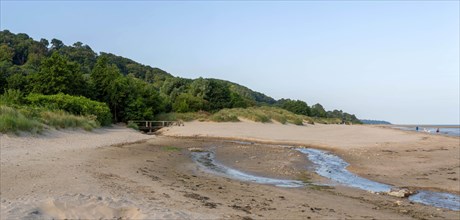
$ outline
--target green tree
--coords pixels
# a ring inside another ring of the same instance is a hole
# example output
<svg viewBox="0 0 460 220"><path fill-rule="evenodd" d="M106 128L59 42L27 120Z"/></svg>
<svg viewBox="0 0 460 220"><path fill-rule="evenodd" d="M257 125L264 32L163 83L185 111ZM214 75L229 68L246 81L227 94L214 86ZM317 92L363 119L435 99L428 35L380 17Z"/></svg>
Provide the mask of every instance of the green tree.
<svg viewBox="0 0 460 220"><path fill-rule="evenodd" d="M87 45L85 45L81 42L77 42L70 46L63 46L60 50L59 48L59 53L68 57L71 61L79 63L81 68L81 72L85 74L90 74L96 63L97 59L97 54Z"/></svg>
<svg viewBox="0 0 460 220"><path fill-rule="evenodd" d="M90 82L93 92L94 99L104 102L109 103L110 101L110 94L113 90L112 85L117 78L121 77L121 73L115 65L110 65L106 56L100 56L97 60L96 64L93 69L90 75Z"/></svg>
<svg viewBox="0 0 460 220"><path fill-rule="evenodd" d="M205 100L208 101L208 106L209 110L214 111L225 108L230 108L231 106L231 98L230 93L231 93L229 88L228 85L221 81L215 80L210 80L209 83L209 88L206 93L204 97Z"/></svg>
<svg viewBox="0 0 460 220"><path fill-rule="evenodd" d="M203 99L192 95L188 93L183 93L176 97L175 101L172 106L174 112L195 112L201 110L203 110L205 105L206 105L206 101Z"/></svg>
<svg viewBox="0 0 460 220"><path fill-rule="evenodd" d="M28 80L26 76L22 74L18 73L20 74L14 74L10 76L6 79L8 85L8 89L16 90L25 91L25 89L28 84Z"/></svg>
<svg viewBox="0 0 460 220"><path fill-rule="evenodd" d="M318 103L314 105L311 108L311 116L318 117L327 117L326 111L325 110L321 104Z"/></svg>
<svg viewBox="0 0 460 220"><path fill-rule="evenodd" d="M251 106L251 102L249 100L245 99L237 93L233 92L232 91L230 95L231 99L231 107L234 108L246 108L250 106Z"/></svg>
<svg viewBox="0 0 460 220"><path fill-rule="evenodd" d="M296 114L299 114L309 116L311 115L310 108L306 102L299 100L284 99L280 99L276 104L278 106L282 108L292 112Z"/></svg>
<svg viewBox="0 0 460 220"><path fill-rule="evenodd" d="M65 46L62 41L55 38L54 37L51 41L51 46L52 44L51 49L54 50L58 50Z"/></svg>
<svg viewBox="0 0 460 220"><path fill-rule="evenodd" d="M78 64L69 61L64 57L55 52L51 56L43 61L41 65L38 73L33 74L31 78L32 82L31 87L31 91L35 93L49 94L53 94L62 93L73 95L80 95L82 90L86 86L82 75L79 71L79 67Z"/></svg>
<svg viewBox="0 0 460 220"><path fill-rule="evenodd" d="M14 55L14 49L10 47L6 44L1 44L0 47L0 61L5 61L11 63L13 63L12 62Z"/></svg>

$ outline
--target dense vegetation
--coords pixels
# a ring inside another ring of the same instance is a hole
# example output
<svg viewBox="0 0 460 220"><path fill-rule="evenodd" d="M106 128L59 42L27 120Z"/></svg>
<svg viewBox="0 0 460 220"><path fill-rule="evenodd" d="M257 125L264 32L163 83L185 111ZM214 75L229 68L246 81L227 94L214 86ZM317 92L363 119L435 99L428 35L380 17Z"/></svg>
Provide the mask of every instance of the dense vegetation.
<svg viewBox="0 0 460 220"><path fill-rule="evenodd" d="M41 132L45 128L51 127L56 129L65 128L82 128L86 130L91 130L100 126L101 124L100 120L105 121L104 116L110 120L110 113L108 108L105 103L100 103L81 97L74 97L64 101L63 98L68 98L67 95L60 94L56 95L43 95L31 94L24 98L22 93L17 90L7 90L4 94L0 95L0 133L25 131L33 133ZM57 108L55 104L64 104ZM80 106L85 106L85 109L81 109ZM61 110L65 109L69 111Z"/></svg>
<svg viewBox="0 0 460 220"><path fill-rule="evenodd" d="M61 41L57 39L48 40L44 39L37 41L22 33L14 34L4 29L0 34L0 94L10 91L16 91L23 95L24 102L16 102L26 106L30 105L39 106L53 111L62 110L73 114L88 115L95 115L99 124L105 125L111 122L125 122L130 120L153 119L167 113L180 113L207 112L213 114L222 110L236 108L243 113L248 107L272 106L290 111L296 114L312 118L336 118L333 120L323 120L357 123L361 123L355 116L338 110L328 112L319 104L309 106L305 101L285 99L277 100L238 84L218 79L187 79L174 76L160 69L140 64L132 60L109 53L96 53L87 45L77 42L72 45L66 45ZM108 108L110 115L102 107L95 103L104 103ZM91 106L91 112L86 107ZM100 107L96 111L94 106Z"/></svg>
<svg viewBox="0 0 460 220"><path fill-rule="evenodd" d="M205 121L228 122L238 122L242 118L258 122L269 122L274 121L283 124L289 123L299 125L306 123L311 124L317 123L328 124L334 124L341 123L341 119L335 118L324 118L310 117L293 113L287 110L276 107L268 106L261 106L259 107L237 108L219 110L219 111L212 114L202 111L198 112L180 113L167 113L159 114L156 118L163 120L176 120L189 121L194 120Z"/></svg>
<svg viewBox="0 0 460 220"><path fill-rule="evenodd" d="M364 124L391 124L390 122L381 120L374 120L364 119L360 119L360 121Z"/></svg>

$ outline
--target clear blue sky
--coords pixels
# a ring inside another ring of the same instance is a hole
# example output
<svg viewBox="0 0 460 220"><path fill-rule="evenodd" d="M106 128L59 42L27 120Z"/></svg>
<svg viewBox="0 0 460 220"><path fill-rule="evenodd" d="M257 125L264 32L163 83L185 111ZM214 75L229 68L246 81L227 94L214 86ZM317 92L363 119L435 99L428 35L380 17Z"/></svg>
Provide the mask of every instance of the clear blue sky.
<svg viewBox="0 0 460 220"><path fill-rule="evenodd" d="M104 51L130 58L141 63L164 69L174 75L188 78L205 77L225 79L238 83L276 98L302 99L311 105L319 102L328 110L339 109L356 114L360 118L389 120L394 123L416 123L459 124L460 75L459 68L459 1L362 1L248 2L168 2L140 1L136 2L108 1L91 2L87 1L42 2L36 1L1 1L1 29L7 29L14 33L25 33L37 40L57 38L68 44L80 41L91 46L97 52Z"/></svg>

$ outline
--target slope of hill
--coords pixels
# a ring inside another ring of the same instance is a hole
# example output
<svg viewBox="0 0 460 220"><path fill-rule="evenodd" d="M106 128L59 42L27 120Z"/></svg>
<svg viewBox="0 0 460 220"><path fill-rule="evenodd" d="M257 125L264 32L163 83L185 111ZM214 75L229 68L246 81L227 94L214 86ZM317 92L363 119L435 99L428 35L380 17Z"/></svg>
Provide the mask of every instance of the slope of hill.
<svg viewBox="0 0 460 220"><path fill-rule="evenodd" d="M11 91L18 91L24 96L33 93L48 95L62 93L74 96L81 96L107 104L115 122L132 120L149 119L160 113L174 112L181 113L203 111L214 113L224 108L244 108L258 106L275 106L305 116L321 118L321 117L338 118L345 122L360 123L358 119L353 115L337 110L327 112L320 104L309 106L306 102L299 100L282 99L278 101L269 96L233 82L217 79L206 78L190 79L176 77L161 69L142 64L127 58L104 52L98 54L92 50L90 46L77 42L72 45L65 45L61 40L53 39L49 42L45 39L35 40L23 33L15 34L3 29L0 33L0 94L9 95L19 93ZM30 103L18 101L18 104L25 105Z"/></svg>
<svg viewBox="0 0 460 220"><path fill-rule="evenodd" d="M381 120L374 120L364 119L360 119L360 121L364 124L391 124L390 122Z"/></svg>

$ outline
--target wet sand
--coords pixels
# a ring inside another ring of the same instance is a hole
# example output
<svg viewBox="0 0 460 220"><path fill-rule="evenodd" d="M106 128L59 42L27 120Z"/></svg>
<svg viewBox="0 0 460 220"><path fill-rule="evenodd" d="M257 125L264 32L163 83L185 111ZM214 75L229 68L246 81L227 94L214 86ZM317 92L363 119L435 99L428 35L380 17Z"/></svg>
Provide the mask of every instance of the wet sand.
<svg viewBox="0 0 460 220"><path fill-rule="evenodd" d="M221 138L181 137L150 136L142 135L128 129L116 128L89 133L85 132L57 132L47 136L18 138L3 135L1 141L1 219L18 218L87 218L174 219L213 219L217 218L238 219L395 219L458 219L460 212L453 211L412 203L407 200L384 195L378 195L346 187L317 187L285 188L238 181L204 172L191 158L189 148L194 147L214 150L219 161L230 167L263 176L296 179L308 182L328 181L304 169L310 164L299 152L289 148L263 144L244 144L227 142ZM360 172L380 168L370 161L371 165L363 166L370 156L388 149L404 154L406 148L398 149L380 145L374 153L368 148L353 148L354 154L341 153L341 147L336 148L337 152L353 165L353 169ZM179 131L175 129L189 129L201 132L199 136L210 136L205 130L191 123L181 127L168 128L177 136L187 136L185 130ZM451 157L456 157L455 153L446 146L447 150L435 150L433 154L422 151L414 151L416 155L442 156L448 151ZM444 186L442 182L427 181L426 186L437 188L455 188L452 184ZM384 160L398 158L384 151L382 161L391 164ZM414 143L419 149L436 149L440 146L425 145L421 147ZM371 176L387 181L391 179L385 176ZM234 134L232 138L247 139L260 137L240 137ZM265 141L277 142L276 137L272 136ZM459 143L454 139L449 139L447 143ZM406 178L402 171L397 177ZM411 140L419 137L401 137ZM163 135L172 135L164 130ZM264 131L254 130L256 134ZM425 143L422 135L420 142ZM446 166L440 162L437 166ZM395 131L403 135L407 133ZM131 144L121 143L136 142Z"/></svg>
<svg viewBox="0 0 460 220"><path fill-rule="evenodd" d="M351 165L348 169L361 176L375 181L397 186L409 186L415 188L424 188L451 192L460 194L460 138L411 132L377 126L345 125L308 125L304 126L255 123L251 122L229 123L192 122L183 127L171 127L162 131L163 135L174 137L206 137L253 141L264 143L272 143L311 147L331 151L337 154Z"/></svg>

